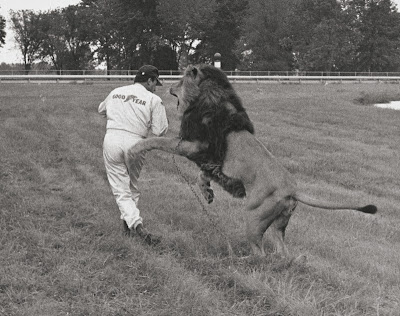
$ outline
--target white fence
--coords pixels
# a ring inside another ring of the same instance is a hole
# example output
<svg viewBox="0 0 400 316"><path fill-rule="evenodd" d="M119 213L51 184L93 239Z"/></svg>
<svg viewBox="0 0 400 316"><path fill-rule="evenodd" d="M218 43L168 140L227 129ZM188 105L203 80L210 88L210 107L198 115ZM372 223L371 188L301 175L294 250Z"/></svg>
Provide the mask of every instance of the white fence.
<svg viewBox="0 0 400 316"><path fill-rule="evenodd" d="M400 76L400 72L338 72L328 71L330 72L322 71L270 71L252 70L248 71L240 70L233 70L229 71L223 70L229 77L234 75L239 76L345 76L354 77L352 76L371 77L396 77ZM75 75L117 75L128 76L137 74L137 70L103 70L99 69L87 70L56 70L52 69L48 70L44 70L34 69L27 71L23 69L12 69L8 70L0 70L0 75ZM160 75L181 75L181 70L159 70Z"/></svg>
<svg viewBox="0 0 400 316"><path fill-rule="evenodd" d="M400 83L400 76L387 76L383 75L377 76L352 76L324 75L322 76L314 75L234 75L227 74L229 79L234 82L283 82L281 83L290 82L294 83L313 82L383 82ZM72 75L68 74L62 75L49 74L43 75L30 74L30 75L0 75L0 82L10 82L14 81L21 82L52 82L99 82L122 81L133 81L135 75L82 75L84 74ZM163 81L176 81L180 79L182 75L171 75L161 74L159 78Z"/></svg>
<svg viewBox="0 0 400 316"><path fill-rule="evenodd" d="M314 75L306 76L283 76L279 75L271 76L248 76L228 75L228 78L232 81L266 81L289 82L297 83L308 82L391 82L400 83L400 76L335 76L318 76Z"/></svg>

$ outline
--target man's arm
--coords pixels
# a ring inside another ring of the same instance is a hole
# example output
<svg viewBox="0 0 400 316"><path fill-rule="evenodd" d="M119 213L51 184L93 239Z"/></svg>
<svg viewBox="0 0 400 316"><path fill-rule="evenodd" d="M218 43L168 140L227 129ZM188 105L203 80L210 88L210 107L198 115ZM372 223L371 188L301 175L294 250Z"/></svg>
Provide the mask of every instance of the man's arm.
<svg viewBox="0 0 400 316"><path fill-rule="evenodd" d="M168 121L165 108L160 98L155 98L155 102L154 107L152 111L151 130L152 133L156 136L161 136L165 135L168 129Z"/></svg>
<svg viewBox="0 0 400 316"><path fill-rule="evenodd" d="M112 93L112 91L106 98L103 102L101 102L98 108L98 113L103 116L106 117L106 109L108 101L109 100Z"/></svg>
<svg viewBox="0 0 400 316"><path fill-rule="evenodd" d="M101 102L98 108L98 113L103 116L106 117L106 100L102 101L104 102Z"/></svg>

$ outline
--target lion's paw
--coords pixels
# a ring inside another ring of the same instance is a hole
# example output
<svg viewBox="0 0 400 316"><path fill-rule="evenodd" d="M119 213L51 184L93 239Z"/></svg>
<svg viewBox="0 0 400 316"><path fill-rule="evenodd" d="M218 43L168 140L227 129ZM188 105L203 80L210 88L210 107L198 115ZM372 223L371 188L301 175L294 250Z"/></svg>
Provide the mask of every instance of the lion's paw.
<svg viewBox="0 0 400 316"><path fill-rule="evenodd" d="M209 185L201 183L200 185L199 183L199 187L203 196L208 203L209 204L213 202L215 195L213 190Z"/></svg>
<svg viewBox="0 0 400 316"><path fill-rule="evenodd" d="M213 202L214 198L214 192L212 188L207 188L205 192L203 192L203 195L206 200L208 203L209 204Z"/></svg>
<svg viewBox="0 0 400 316"><path fill-rule="evenodd" d="M138 155L143 152L143 149L140 143L140 142L131 147L128 151L128 155L132 157L136 157Z"/></svg>

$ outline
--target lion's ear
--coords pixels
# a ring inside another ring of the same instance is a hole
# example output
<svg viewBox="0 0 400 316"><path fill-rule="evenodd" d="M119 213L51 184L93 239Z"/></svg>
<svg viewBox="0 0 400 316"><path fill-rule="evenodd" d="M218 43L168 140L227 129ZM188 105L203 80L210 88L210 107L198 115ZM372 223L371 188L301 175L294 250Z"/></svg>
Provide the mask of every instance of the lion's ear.
<svg viewBox="0 0 400 316"><path fill-rule="evenodd" d="M196 77L198 73L198 69L195 67L193 67L192 72L194 77Z"/></svg>

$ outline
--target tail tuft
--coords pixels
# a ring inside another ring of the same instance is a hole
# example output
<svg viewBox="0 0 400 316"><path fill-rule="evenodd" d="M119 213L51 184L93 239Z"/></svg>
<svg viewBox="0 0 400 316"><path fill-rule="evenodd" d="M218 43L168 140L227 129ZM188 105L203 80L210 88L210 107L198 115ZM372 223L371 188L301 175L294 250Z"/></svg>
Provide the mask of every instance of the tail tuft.
<svg viewBox="0 0 400 316"><path fill-rule="evenodd" d="M377 211L377 207L374 205L369 205L356 209L359 211L370 214L375 214Z"/></svg>

